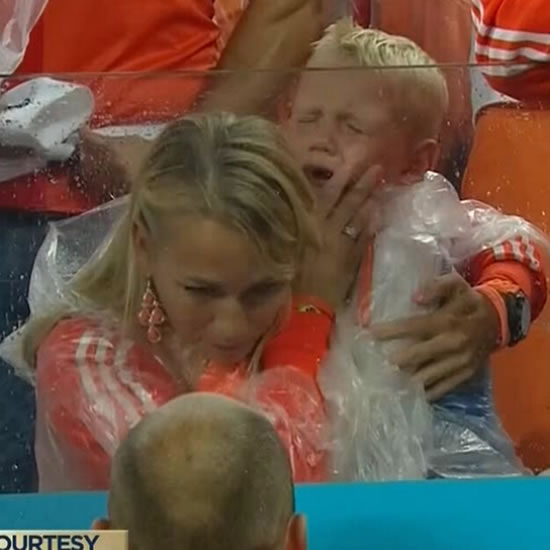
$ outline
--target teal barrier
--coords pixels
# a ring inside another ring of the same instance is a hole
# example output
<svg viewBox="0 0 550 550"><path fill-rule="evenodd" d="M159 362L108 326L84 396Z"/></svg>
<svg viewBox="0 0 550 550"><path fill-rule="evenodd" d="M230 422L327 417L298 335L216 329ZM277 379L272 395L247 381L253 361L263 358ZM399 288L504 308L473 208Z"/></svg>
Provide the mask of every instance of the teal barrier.
<svg viewBox="0 0 550 550"><path fill-rule="evenodd" d="M541 550L550 549L550 480L540 478L503 481L450 482L433 482L335 486L327 485L297 487L298 509L308 515L310 550ZM106 499L103 493L82 494L0 496L0 529L80 529L89 527L93 518L104 515Z"/></svg>

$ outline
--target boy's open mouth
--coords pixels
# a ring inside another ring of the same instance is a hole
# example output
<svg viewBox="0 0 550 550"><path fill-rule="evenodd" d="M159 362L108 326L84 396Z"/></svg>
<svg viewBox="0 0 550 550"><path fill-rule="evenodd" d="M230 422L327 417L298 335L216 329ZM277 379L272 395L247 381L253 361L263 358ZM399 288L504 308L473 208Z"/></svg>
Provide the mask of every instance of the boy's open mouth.
<svg viewBox="0 0 550 550"><path fill-rule="evenodd" d="M328 168L319 165L307 164L303 166L303 170L306 176L313 185L321 187L327 183L333 176L334 172Z"/></svg>

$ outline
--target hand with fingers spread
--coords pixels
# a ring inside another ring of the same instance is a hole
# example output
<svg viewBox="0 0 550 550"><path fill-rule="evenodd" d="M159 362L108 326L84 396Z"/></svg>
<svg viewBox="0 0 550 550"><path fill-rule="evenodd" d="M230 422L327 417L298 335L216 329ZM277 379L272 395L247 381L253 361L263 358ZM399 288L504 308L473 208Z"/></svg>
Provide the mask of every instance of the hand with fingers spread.
<svg viewBox="0 0 550 550"><path fill-rule="evenodd" d="M298 280L296 289L298 293L317 297L323 300L334 309L341 308L350 292L356 277L357 271L368 240L372 233L372 220L374 216L372 194L382 178L382 168L375 166L370 168L359 178L346 185L346 183L338 184L333 182L319 202L319 221L321 232L321 243L318 250L309 250Z"/></svg>
<svg viewBox="0 0 550 550"><path fill-rule="evenodd" d="M489 355L496 349L499 331L499 321L497 312L487 298L473 288L457 274L450 274L439 278L417 298L418 302L426 306L437 305L437 309L432 313L372 327L372 333L378 339L384 341L403 339L413 341L411 345L391 357L392 361L424 385L429 399L434 401L439 399L473 377L477 370L486 366Z"/></svg>

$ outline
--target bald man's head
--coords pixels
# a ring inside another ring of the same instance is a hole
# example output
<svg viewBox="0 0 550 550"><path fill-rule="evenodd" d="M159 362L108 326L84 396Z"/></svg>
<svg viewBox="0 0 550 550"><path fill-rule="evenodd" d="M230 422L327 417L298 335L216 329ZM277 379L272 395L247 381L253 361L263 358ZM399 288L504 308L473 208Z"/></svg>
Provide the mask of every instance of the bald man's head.
<svg viewBox="0 0 550 550"><path fill-rule="evenodd" d="M293 516L293 482L288 457L268 419L238 402L216 395L194 393L177 398L148 416L133 429L120 447L113 462L109 503L110 524L114 528L128 530L132 550L150 550L160 548L173 548L193 550L283 550L287 541L289 525Z"/></svg>

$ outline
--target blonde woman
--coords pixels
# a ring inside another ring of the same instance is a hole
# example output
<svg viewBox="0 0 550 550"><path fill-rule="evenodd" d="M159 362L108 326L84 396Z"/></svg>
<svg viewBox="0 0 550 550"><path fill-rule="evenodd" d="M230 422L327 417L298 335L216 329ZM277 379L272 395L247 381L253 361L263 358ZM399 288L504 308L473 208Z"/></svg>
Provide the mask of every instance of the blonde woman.
<svg viewBox="0 0 550 550"><path fill-rule="evenodd" d="M256 405L270 417L290 452L296 481L317 481L325 478L322 448L323 406L315 376L327 349L335 309L342 305L349 289L351 265L359 259L362 241L349 239L342 231L351 218L360 232L368 219L363 211L374 177L360 180L343 200L336 199L317 259L328 266L334 247L348 251L344 262L316 273L303 256L319 242L314 230L312 198L301 170L295 165L275 127L260 118L215 114L189 116L169 126L156 141L133 188L128 207L104 249L73 279L69 291L72 305L47 318L34 318L26 328L27 361L36 367L37 423L36 450L41 490L107 489L110 459L124 435L148 412L177 395L196 390L224 393Z"/></svg>

